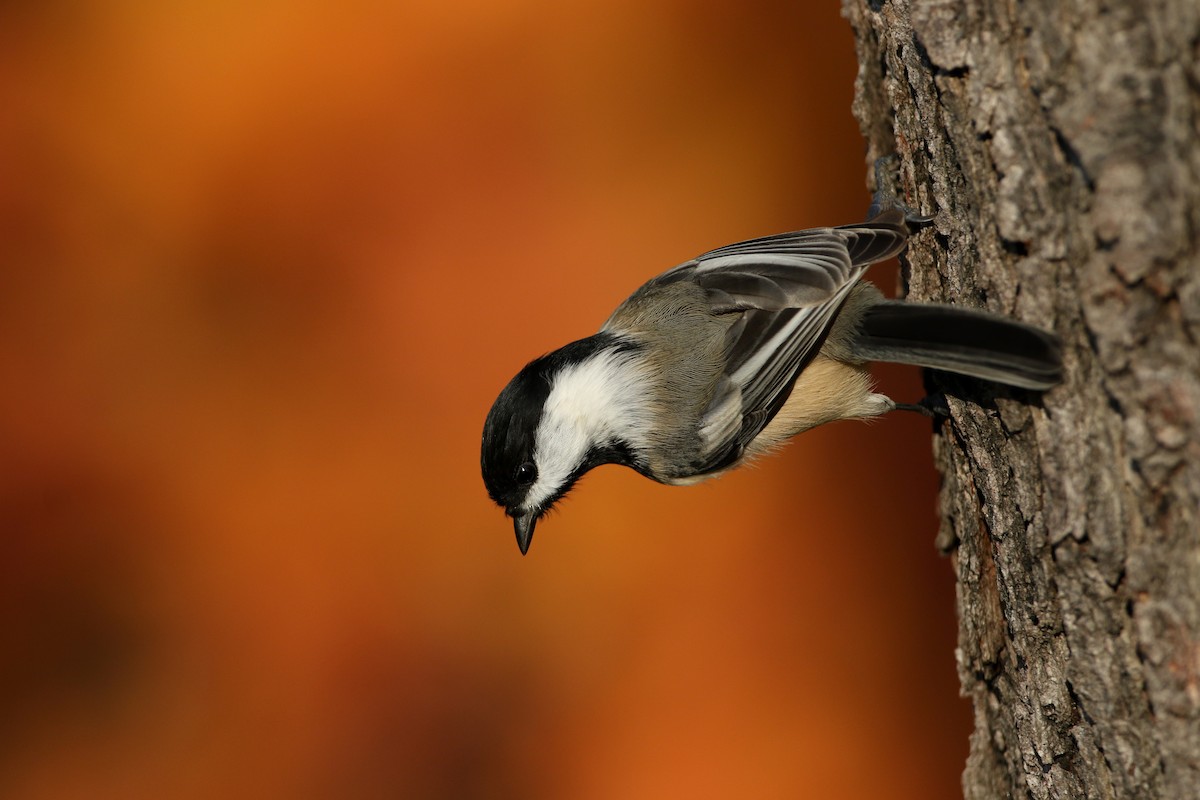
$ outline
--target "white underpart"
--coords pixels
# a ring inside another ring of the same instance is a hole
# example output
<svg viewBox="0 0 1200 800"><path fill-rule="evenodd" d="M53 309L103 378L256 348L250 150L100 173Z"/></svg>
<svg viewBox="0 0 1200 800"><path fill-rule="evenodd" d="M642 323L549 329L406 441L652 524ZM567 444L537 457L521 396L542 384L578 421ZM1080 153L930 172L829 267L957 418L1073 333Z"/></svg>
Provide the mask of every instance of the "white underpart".
<svg viewBox="0 0 1200 800"><path fill-rule="evenodd" d="M534 459L538 469L538 478L527 494L524 505L526 511L536 510L557 493L583 460L591 447L609 445L619 440L630 442L644 441L650 421L650 401L644 371L632 354L605 351L561 371L554 379L536 435Z"/></svg>

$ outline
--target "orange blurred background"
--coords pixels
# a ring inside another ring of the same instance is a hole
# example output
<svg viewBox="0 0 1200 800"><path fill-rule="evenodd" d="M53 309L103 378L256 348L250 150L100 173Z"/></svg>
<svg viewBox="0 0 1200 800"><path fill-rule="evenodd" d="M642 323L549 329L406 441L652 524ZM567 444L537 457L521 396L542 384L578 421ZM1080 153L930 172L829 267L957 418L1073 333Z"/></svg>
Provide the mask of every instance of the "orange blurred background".
<svg viewBox="0 0 1200 800"><path fill-rule="evenodd" d="M935 491L927 421L911 415L819 428L761 465L691 489L664 488L614 466L595 471L538 533L530 557L520 558L509 522L488 501L477 470L481 423L498 390L529 358L592 332L640 281L696 253L745 237L860 219L867 205L863 144L849 110L855 69L851 35L834 4L593 0L563 6L529 2L171 2L49 0L0 6L0 625L0 796L18 798L956 798L971 714L956 692L952 570L934 551ZM915 369L882 372L884 389L909 400L922 392ZM893 265L875 274L886 290L896 283Z"/></svg>

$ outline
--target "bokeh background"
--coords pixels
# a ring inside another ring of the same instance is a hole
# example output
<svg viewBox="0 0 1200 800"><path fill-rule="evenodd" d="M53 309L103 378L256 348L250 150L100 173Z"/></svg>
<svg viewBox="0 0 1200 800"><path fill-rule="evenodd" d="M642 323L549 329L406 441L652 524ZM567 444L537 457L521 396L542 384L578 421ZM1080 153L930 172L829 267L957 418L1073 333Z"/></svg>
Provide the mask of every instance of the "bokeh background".
<svg viewBox="0 0 1200 800"><path fill-rule="evenodd" d="M613 466L597 470L539 531L529 557L519 557L508 521L489 503L477 472L481 423L497 391L527 359L593 331L641 280L699 252L744 237L859 219L867 206L865 149L849 110L855 71L851 34L834 3L644 0L395 2L51 0L0 5L0 797L10 798L948 798L958 796L970 711L957 694L951 566L934 552L935 492L927 421L907 415L817 429L761 465L691 489L664 488ZM915 369L880 372L885 390L910 400L922 392ZM875 274L887 291L896 285L894 265Z"/></svg>

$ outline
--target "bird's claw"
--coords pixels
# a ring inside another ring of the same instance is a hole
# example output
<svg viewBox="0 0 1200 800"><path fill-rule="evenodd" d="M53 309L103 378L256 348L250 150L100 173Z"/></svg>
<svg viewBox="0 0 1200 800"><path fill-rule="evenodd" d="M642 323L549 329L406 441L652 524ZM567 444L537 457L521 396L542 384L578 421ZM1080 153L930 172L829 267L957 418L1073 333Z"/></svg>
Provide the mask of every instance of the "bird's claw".
<svg viewBox="0 0 1200 800"><path fill-rule="evenodd" d="M896 182L898 158L897 154L893 153L876 159L873 167L876 187L867 215L868 221L891 209L897 209L903 212L906 223L915 230L933 223L934 217L921 215L909 208L897 198L894 188Z"/></svg>

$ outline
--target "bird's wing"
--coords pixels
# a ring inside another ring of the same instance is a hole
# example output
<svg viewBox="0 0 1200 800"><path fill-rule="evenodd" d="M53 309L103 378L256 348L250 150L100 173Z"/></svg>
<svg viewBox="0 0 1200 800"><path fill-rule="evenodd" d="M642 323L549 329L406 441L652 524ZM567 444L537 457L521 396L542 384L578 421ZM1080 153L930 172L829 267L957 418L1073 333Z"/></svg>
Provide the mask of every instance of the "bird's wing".
<svg viewBox="0 0 1200 800"><path fill-rule="evenodd" d="M713 250L658 277L655 282L692 281L706 290L713 314L740 314L729 330L725 364L718 389L700 421L701 449L695 467L695 475L720 470L737 461L747 447L786 402L797 374L816 356L842 303L870 264L893 256L903 249L909 233L902 212L894 209L860 225L807 230L746 241Z"/></svg>

